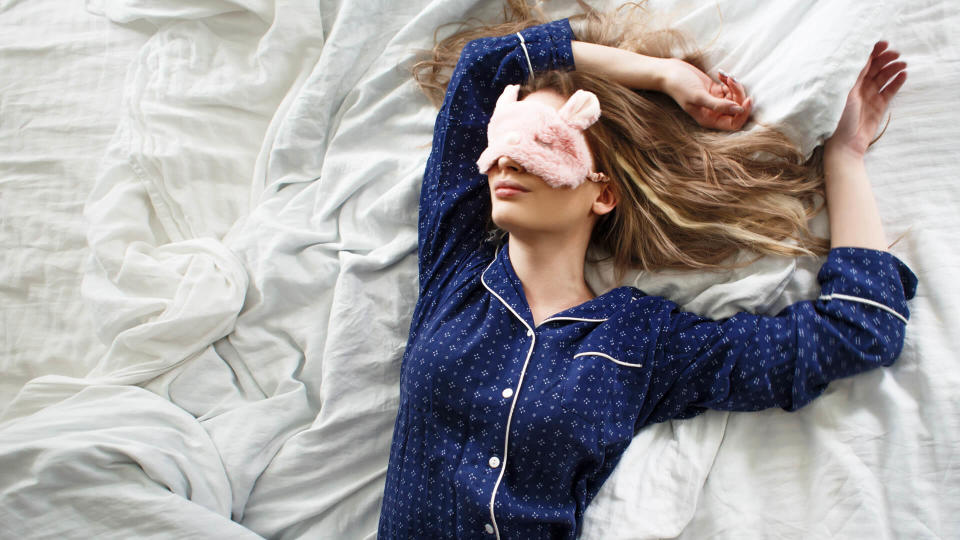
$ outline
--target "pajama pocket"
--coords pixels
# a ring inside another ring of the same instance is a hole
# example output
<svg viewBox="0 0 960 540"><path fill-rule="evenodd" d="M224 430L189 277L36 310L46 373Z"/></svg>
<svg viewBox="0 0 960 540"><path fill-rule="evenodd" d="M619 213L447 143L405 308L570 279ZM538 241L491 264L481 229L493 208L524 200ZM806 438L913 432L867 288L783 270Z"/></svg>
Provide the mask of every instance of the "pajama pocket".
<svg viewBox="0 0 960 540"><path fill-rule="evenodd" d="M635 348L625 347L620 350L604 352L591 350L582 350L574 353L562 383L561 405L566 411L577 415L595 425L604 432L601 437L605 440L633 437L633 423L638 416L649 383L650 371L645 368Z"/></svg>

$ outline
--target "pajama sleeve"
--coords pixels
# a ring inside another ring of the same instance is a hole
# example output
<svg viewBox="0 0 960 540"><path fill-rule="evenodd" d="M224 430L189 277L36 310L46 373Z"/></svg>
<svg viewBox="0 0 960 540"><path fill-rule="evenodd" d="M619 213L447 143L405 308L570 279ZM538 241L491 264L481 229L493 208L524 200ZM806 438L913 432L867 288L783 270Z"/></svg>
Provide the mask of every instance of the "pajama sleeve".
<svg viewBox="0 0 960 540"><path fill-rule="evenodd" d="M800 408L823 392L831 380L892 364L901 352L909 313L907 303L915 294L918 279L903 262L888 252L862 248L833 248L818 274L821 292L817 300L794 303L774 317L740 313L724 320L716 321L673 308L663 320L664 328L656 348L653 394L641 420L646 423L694 416L707 408L738 411L758 410L775 406L790 411Z"/></svg>
<svg viewBox="0 0 960 540"><path fill-rule="evenodd" d="M517 34L472 40L464 47L447 88L445 98L435 122L433 143L424 174L420 197L418 232L419 279L421 296L433 282L445 282L466 257L480 248L486 229L490 205L487 177L477 170L476 160L487 145L487 126L498 97L507 85L524 83L533 69L534 74L551 69L570 71L574 69L571 41L574 37L567 18L523 29L523 43Z"/></svg>

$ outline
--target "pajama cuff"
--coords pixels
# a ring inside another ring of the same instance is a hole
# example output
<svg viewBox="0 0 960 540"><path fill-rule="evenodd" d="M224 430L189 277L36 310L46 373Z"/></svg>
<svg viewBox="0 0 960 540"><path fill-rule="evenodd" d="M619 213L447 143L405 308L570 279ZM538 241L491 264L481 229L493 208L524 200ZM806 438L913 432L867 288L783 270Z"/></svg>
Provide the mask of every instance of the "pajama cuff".
<svg viewBox="0 0 960 540"><path fill-rule="evenodd" d="M525 71L529 71L529 66L533 66L534 74L553 69L564 71L573 71L575 67L571 43L575 38L567 18L527 28L518 33L523 36L522 45L519 37L515 35L513 37L518 43L521 56L527 56L521 60Z"/></svg>
<svg viewBox="0 0 960 540"><path fill-rule="evenodd" d="M909 319L909 310L906 302L915 296L918 278L904 262L889 252L873 249L854 247L841 247L831 249L826 262L817 276L821 286L821 301L856 302L873 306L889 312L905 322Z"/></svg>

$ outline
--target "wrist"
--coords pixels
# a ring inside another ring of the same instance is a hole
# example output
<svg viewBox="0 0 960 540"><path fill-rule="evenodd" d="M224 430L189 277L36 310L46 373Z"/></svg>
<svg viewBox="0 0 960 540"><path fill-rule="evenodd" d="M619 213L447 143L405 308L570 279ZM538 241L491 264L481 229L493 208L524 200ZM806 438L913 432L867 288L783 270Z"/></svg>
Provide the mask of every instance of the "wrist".
<svg viewBox="0 0 960 540"><path fill-rule="evenodd" d="M848 182L854 180L860 176L866 176L864 160L862 154L843 145L828 142L825 146L823 158L824 182L829 185Z"/></svg>
<svg viewBox="0 0 960 540"><path fill-rule="evenodd" d="M834 162L838 161L849 162L858 162L863 163L865 152L848 144L842 143L833 139L828 139L824 145L824 160Z"/></svg>
<svg viewBox="0 0 960 540"><path fill-rule="evenodd" d="M657 91L671 96L672 89L671 84L673 80L671 73L672 66L676 59L670 58L644 57L651 83L649 90Z"/></svg>
<svg viewBox="0 0 960 540"><path fill-rule="evenodd" d="M674 84L678 79L677 74L683 70L687 69L683 60L675 58L657 58L658 62L656 66L658 75L657 78L659 86L657 90L670 96L676 100L674 88Z"/></svg>

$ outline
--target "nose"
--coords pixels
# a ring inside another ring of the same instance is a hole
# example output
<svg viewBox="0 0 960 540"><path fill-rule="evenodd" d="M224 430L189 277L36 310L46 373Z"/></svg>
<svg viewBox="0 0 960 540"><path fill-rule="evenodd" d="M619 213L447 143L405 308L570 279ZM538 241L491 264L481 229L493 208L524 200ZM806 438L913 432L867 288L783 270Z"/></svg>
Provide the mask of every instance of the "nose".
<svg viewBox="0 0 960 540"><path fill-rule="evenodd" d="M498 167L502 169L505 168L509 168L515 170L513 171L522 172L523 168L518 163L508 156L502 156L498 158L497 163Z"/></svg>

